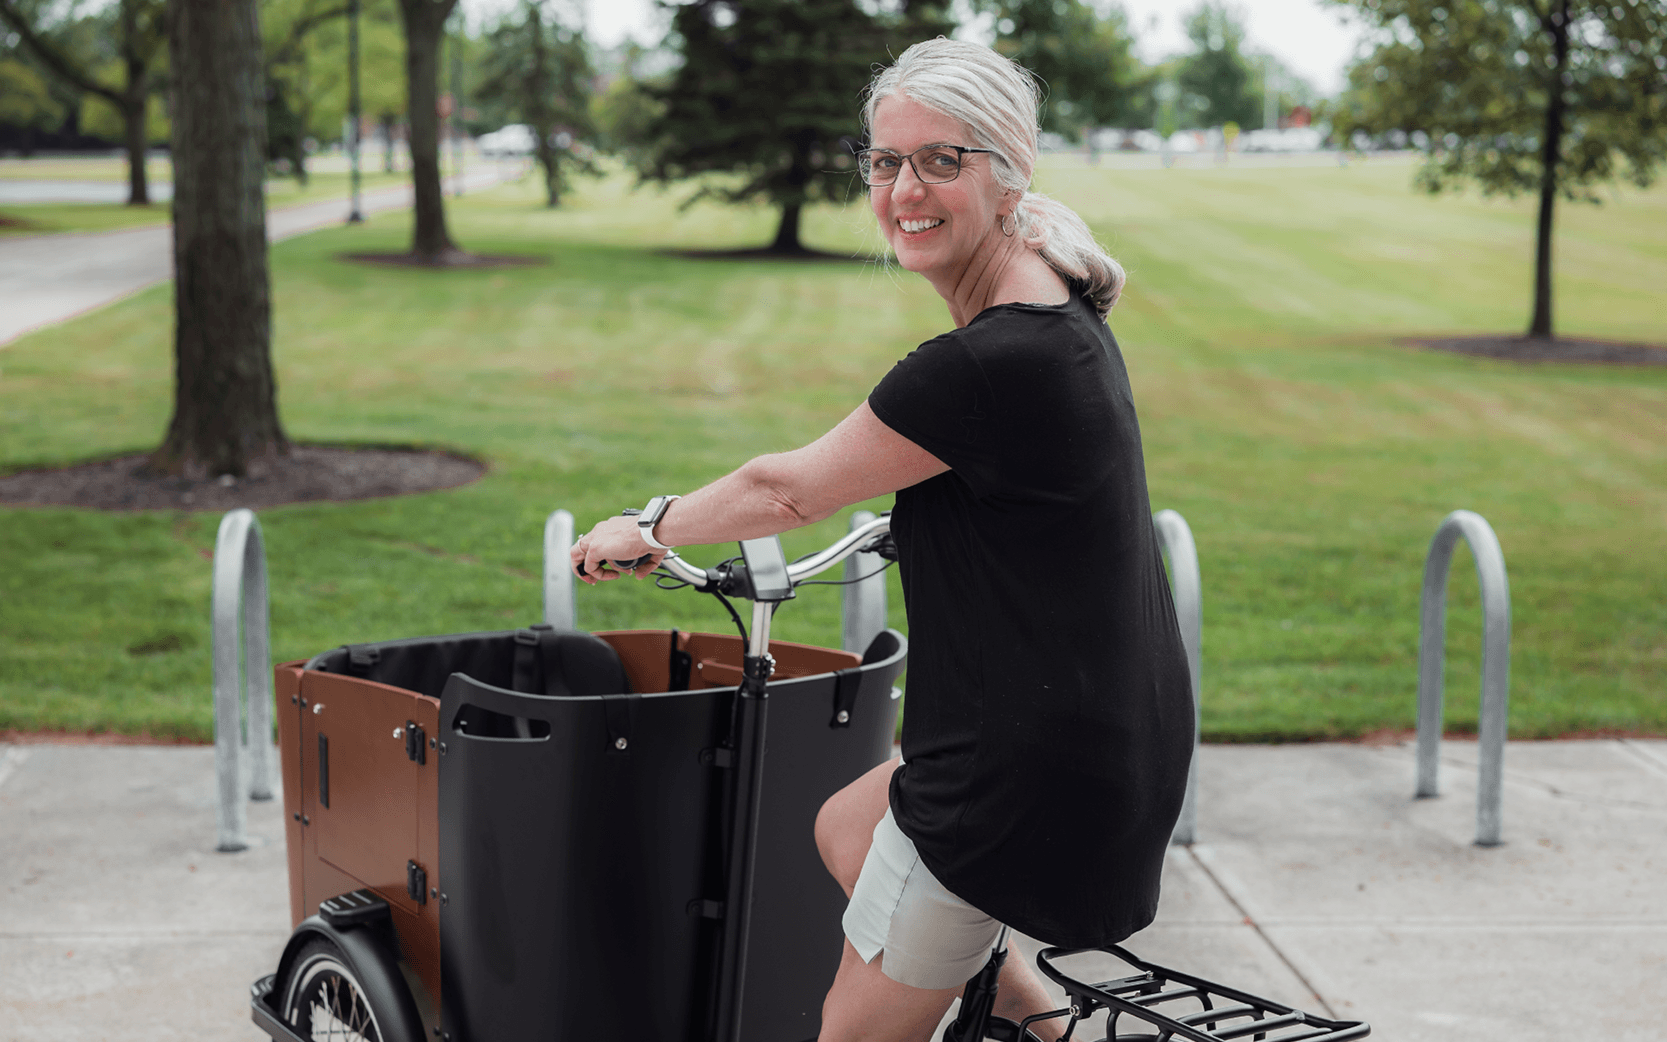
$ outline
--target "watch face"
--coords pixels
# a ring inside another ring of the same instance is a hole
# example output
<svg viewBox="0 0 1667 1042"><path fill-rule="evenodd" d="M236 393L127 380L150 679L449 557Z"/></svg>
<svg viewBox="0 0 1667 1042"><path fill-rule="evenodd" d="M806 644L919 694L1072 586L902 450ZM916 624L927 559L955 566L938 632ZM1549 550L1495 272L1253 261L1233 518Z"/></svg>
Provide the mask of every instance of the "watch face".
<svg viewBox="0 0 1667 1042"><path fill-rule="evenodd" d="M639 517L639 526L650 528L659 521L674 497L658 496L650 500Z"/></svg>

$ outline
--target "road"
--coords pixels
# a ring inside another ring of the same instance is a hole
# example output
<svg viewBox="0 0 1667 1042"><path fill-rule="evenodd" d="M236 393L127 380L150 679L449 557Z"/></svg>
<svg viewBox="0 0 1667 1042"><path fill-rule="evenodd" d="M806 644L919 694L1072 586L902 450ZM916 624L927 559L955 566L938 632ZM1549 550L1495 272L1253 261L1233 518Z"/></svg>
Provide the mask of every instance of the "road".
<svg viewBox="0 0 1667 1042"><path fill-rule="evenodd" d="M73 233L0 239L0 348L24 334L106 305L172 276L172 242L170 226L159 226L91 234ZM267 216L268 239L277 241L343 222L347 207L345 198L269 209ZM364 193L362 205L366 214L410 207L411 191L407 185ZM487 168L465 174L465 192L477 191L496 185L503 177L496 168ZM12 182L29 186L39 182Z"/></svg>

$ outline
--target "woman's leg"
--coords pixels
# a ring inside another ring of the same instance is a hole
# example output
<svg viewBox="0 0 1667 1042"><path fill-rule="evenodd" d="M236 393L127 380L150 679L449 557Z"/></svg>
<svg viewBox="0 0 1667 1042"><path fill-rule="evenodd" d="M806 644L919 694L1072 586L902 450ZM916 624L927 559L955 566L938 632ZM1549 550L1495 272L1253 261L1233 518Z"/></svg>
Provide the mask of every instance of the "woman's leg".
<svg viewBox="0 0 1667 1042"><path fill-rule="evenodd" d="M870 770L828 799L818 813L814 828L815 838L825 866L850 898L871 845L874 831L888 810L890 778L902 761L898 756Z"/></svg>
<svg viewBox="0 0 1667 1042"><path fill-rule="evenodd" d="M824 1004L821 1042L927 1039L962 988L958 987L939 992L913 988L895 982L881 972L884 952L866 964L846 940L840 970ZM849 897L852 893L873 840L874 831L889 807L889 784L901 758L895 758L871 770L827 800L815 822L815 837L825 865ZM999 980L996 1013L1015 1021L1055 1007L1035 974L1020 958L1008 958ZM1032 1029L1046 1042L1056 1039L1064 1024L1063 1020L1038 1022Z"/></svg>
<svg viewBox="0 0 1667 1042"><path fill-rule="evenodd" d="M841 963L833 985L824 1001L819 1042L928 1042L961 989L925 990L898 983L882 973L883 951L870 963L865 964L848 939L844 941Z"/></svg>

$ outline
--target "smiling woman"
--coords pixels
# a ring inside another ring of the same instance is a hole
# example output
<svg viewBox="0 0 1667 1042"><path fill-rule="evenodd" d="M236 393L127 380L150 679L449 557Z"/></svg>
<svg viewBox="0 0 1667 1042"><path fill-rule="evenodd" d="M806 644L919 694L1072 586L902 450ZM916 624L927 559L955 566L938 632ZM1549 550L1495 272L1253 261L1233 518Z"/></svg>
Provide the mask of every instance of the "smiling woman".
<svg viewBox="0 0 1667 1042"><path fill-rule="evenodd" d="M637 516L606 518L576 544L571 557L584 582L612 580L606 561L636 561L640 579L671 546L764 536L810 523L856 501L896 492L892 519L912 644L902 759L878 767L830 798L817 819L816 840L830 872L850 896L842 961L823 1011L820 1039L924 1042L1006 925L1051 944L1084 948L1117 943L1153 920L1164 852L1180 808L1192 747L1193 719L1187 666L1153 529L1128 372L1104 318L1119 296L1125 276L1070 209L1028 191L1037 151L1037 81L1025 70L981 45L937 38L911 47L871 85L865 113L872 144L858 159L881 231L903 268L924 276L946 303L955 328L918 346L838 426L806 448L753 460L720 481ZM1016 1020L1051 1008L1046 991L1017 959L1004 968L996 1012ZM1063 555L1070 567L1035 568L1035 561ZM1059 1030L1041 1022L1031 1028L1049 1042Z"/></svg>

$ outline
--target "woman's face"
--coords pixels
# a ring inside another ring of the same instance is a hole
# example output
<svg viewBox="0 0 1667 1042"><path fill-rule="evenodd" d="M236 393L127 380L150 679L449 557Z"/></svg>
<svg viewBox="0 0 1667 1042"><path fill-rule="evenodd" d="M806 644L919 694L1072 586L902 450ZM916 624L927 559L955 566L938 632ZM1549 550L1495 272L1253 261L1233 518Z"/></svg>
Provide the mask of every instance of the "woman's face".
<svg viewBox="0 0 1667 1042"><path fill-rule="evenodd" d="M869 188L871 205L886 239L903 268L922 274L935 283L945 278L953 284L992 234L999 238L998 219L1011 211L1011 192L1000 187L992 175L989 154L964 155L961 173L951 182L936 184L921 183L910 163L904 162L893 184ZM926 145L942 144L974 147L971 134L961 122L898 93L880 100L873 119L872 146L907 155Z"/></svg>

